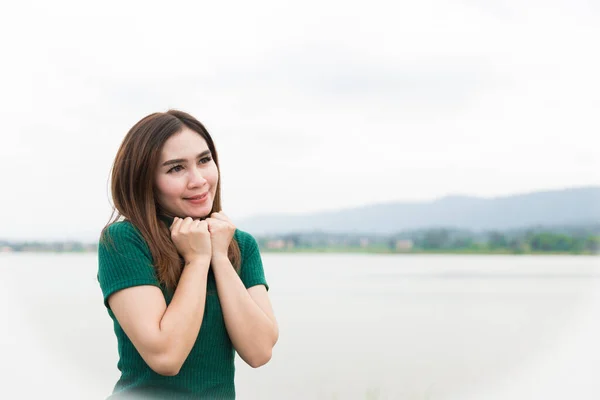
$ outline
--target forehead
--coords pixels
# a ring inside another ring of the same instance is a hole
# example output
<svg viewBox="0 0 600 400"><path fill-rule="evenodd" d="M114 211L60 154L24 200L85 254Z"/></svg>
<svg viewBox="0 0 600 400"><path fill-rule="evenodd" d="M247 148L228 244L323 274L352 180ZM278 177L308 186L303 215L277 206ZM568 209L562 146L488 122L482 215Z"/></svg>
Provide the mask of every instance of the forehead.
<svg viewBox="0 0 600 400"><path fill-rule="evenodd" d="M200 153L206 150L209 150L208 146L204 138L196 132L186 127L181 131L171 136L164 144L161 153L161 161L177 158L195 158Z"/></svg>

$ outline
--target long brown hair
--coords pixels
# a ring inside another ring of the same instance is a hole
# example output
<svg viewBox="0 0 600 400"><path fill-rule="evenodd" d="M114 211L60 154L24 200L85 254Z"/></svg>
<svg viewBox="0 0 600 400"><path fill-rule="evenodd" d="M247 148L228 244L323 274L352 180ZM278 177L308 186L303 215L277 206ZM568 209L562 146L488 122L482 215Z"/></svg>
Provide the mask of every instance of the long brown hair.
<svg viewBox="0 0 600 400"><path fill-rule="evenodd" d="M126 135L115 157L111 175L111 188L113 204L113 213L110 220L103 230L100 237L104 237L108 227L113 223L125 218L138 229L147 243L151 252L159 281L169 289L174 290L182 273L184 263L170 237L170 229L158 219L161 211L155 196L155 176L164 143L172 136L186 127L198 133L206 142L219 172L219 177L211 212L221 212L221 183L218 156L212 139L205 127L191 115L178 110L170 110L164 113L154 113L145 117L133 126ZM228 251L228 257L235 269L239 272L241 261L240 249L236 240L232 239Z"/></svg>

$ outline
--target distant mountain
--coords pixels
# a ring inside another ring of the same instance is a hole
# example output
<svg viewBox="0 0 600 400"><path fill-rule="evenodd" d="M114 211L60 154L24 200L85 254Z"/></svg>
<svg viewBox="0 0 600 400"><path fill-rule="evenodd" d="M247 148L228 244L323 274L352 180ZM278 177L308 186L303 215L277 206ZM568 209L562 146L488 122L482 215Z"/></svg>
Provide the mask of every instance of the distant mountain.
<svg viewBox="0 0 600 400"><path fill-rule="evenodd" d="M407 230L442 227L473 230L474 231L515 229L538 225L557 226L600 223L600 187L583 187L560 190L543 191L495 198L483 198L464 196L448 196L429 202L399 202L371 205L345 210L293 215L267 215L252 217L239 221L237 227L256 235L308 232L314 231L355 233L388 234Z"/></svg>

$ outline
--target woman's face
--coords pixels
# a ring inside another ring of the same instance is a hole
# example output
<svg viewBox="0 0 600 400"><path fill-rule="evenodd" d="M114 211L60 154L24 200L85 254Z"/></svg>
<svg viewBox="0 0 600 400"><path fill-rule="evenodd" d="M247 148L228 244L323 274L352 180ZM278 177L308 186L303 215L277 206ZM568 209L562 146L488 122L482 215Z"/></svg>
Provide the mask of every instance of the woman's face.
<svg viewBox="0 0 600 400"><path fill-rule="evenodd" d="M155 179L156 196L159 204L163 210L174 216L182 217L203 218L210 214L215 196L219 177L218 170L205 140L196 132L185 127L182 131L171 136L165 143L162 149Z"/></svg>

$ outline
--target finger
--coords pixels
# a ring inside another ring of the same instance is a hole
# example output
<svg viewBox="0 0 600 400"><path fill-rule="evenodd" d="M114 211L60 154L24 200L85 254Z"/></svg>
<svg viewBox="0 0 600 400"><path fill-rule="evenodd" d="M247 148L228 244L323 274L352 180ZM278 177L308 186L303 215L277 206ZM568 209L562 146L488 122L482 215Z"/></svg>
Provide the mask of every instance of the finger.
<svg viewBox="0 0 600 400"><path fill-rule="evenodd" d="M222 212L217 212L219 213L214 213L210 216L216 219L230 223L231 223L231 220Z"/></svg>
<svg viewBox="0 0 600 400"><path fill-rule="evenodd" d="M203 221L199 220L194 220L194 221L191 226L191 230L196 231L202 231L205 224Z"/></svg>
<svg viewBox="0 0 600 400"><path fill-rule="evenodd" d="M193 219L190 217L186 217L183 221L180 228L180 231L189 231L190 228L193 222Z"/></svg>
<svg viewBox="0 0 600 400"><path fill-rule="evenodd" d="M199 221L198 227L200 231L206 232L208 229L208 223L205 221Z"/></svg>
<svg viewBox="0 0 600 400"><path fill-rule="evenodd" d="M214 218L207 218L206 220L209 225L213 225L215 226L219 225L223 225L227 222L220 219Z"/></svg>
<svg viewBox="0 0 600 400"><path fill-rule="evenodd" d="M199 227L198 225L198 230L201 232L208 233L211 231L208 228L208 222L204 221L201 221Z"/></svg>
<svg viewBox="0 0 600 400"><path fill-rule="evenodd" d="M206 218L207 226L210 232L214 232L218 230L224 224L223 221L213 218Z"/></svg>
<svg viewBox="0 0 600 400"><path fill-rule="evenodd" d="M175 217L173 222L170 227L170 231L172 232L174 231L178 231L182 221L180 218L176 217Z"/></svg>

